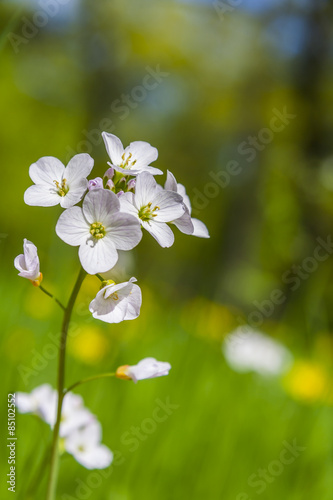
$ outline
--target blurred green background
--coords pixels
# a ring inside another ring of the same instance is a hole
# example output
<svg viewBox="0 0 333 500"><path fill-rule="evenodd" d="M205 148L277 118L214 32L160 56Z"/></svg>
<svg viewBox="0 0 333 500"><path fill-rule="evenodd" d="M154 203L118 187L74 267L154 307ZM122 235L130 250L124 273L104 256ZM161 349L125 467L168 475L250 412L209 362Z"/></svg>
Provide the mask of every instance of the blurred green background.
<svg viewBox="0 0 333 500"><path fill-rule="evenodd" d="M151 356L173 364L169 377L134 384L117 380L102 380L78 389L103 426L103 442L118 454L113 467L104 472L88 472L69 455L62 458L57 499L133 500L170 499L248 500L257 498L299 500L331 500L333 487L332 431L332 256L307 271L319 237L326 241L332 232L333 198L333 155L331 146L333 130L333 5L330 1L308 0L130 1L2 1L0 7L0 95L2 122L0 129L2 183L0 242L2 280L1 347L2 400L1 429L5 437L7 392L28 391L45 382L56 384L56 352L50 336L58 334L61 320L57 306L27 281L17 278L13 263L25 237L37 244L45 287L66 301L79 268L77 249L63 244L53 229L62 209L24 206L23 193L30 184L28 166L42 156L53 155L66 163L73 154L86 151L95 158L94 177L105 173L108 158L99 135L104 129L119 136L125 145L134 140L146 140L159 149L158 168L172 171L191 197L195 215L206 223L212 237L208 241L177 233L174 247L163 250L146 232L139 247L121 259L120 277L136 276L144 294L141 318L114 326L91 320L87 307L100 285L95 277L86 279L73 316L80 333L69 339L66 380L70 382ZM286 345L292 351L296 364L287 376L275 379L232 372L223 357L220 346L227 332L247 321ZM36 480L39 490L29 498L44 499L46 470L40 480L36 475L51 433L45 424L32 415L17 415L17 498L24 500ZM285 440L306 449L268 481L262 493L248 481L279 458ZM159 401L168 400L178 408L131 446L125 437L151 417ZM286 298L268 314L257 312L275 288ZM4 438L0 462L4 476L8 469ZM11 498L2 479L1 498Z"/></svg>

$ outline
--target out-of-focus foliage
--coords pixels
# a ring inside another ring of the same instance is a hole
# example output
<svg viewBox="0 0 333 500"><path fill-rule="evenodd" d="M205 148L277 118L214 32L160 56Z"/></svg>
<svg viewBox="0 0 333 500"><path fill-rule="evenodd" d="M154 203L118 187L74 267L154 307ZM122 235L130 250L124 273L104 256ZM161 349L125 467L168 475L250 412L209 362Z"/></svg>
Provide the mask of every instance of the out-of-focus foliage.
<svg viewBox="0 0 333 500"><path fill-rule="evenodd" d="M25 207L22 194L30 184L27 167L41 156L54 155L66 163L75 152L89 152L95 159L95 176L107 170L107 156L99 134L104 130L117 134L125 145L134 140L146 140L159 149L158 168L172 170L178 181L186 185L195 215L207 224L212 239L200 240L178 233L174 246L166 251L146 233L140 246L124 262L124 277L137 276L144 295L140 319L111 327L91 320L87 307L99 287L98 279L88 278L83 288L73 321L80 326L78 334L69 339L67 380L71 382L90 374L113 370L118 364L133 363L148 355L172 362L170 377L137 385L108 380L82 388L86 403L103 422L104 442L126 459L97 487L92 487L92 499L125 500L151 498L169 499L172 484L172 498L249 500L258 494L248 483L249 477L279 458L284 442L295 440L307 449L271 483L267 483L267 499L330 499L332 488L332 393L332 256L313 262L319 237L326 242L332 233L333 199L333 58L332 2L312 0L176 1L98 1L36 2L2 1L0 7L0 100L1 104L0 153L2 171L0 249L2 267L1 360L4 393L30 389L46 381L55 384L56 350L50 347L48 364L42 370L31 365L61 327L57 306L40 292L18 278L11 262L21 250L24 236L37 244L46 286L66 301L79 264L76 249L66 246L53 232L61 208ZM256 320L262 330L284 342L295 355L295 366L280 382L232 373L223 360L220 345L226 334L241 323ZM47 428L32 417L18 416L18 495L22 494L37 469L44 448L50 438ZM180 407L130 452L122 436L151 416L159 399L168 398ZM73 497L80 481L86 481L88 473L69 457L64 457L60 473L59 500L67 493ZM41 29L35 27L36 13L46 11L45 5L56 5L57 15L46 14L47 22ZM36 372L23 384L22 365ZM279 290L280 302L272 302L272 291ZM44 497L42 482L37 499Z"/></svg>

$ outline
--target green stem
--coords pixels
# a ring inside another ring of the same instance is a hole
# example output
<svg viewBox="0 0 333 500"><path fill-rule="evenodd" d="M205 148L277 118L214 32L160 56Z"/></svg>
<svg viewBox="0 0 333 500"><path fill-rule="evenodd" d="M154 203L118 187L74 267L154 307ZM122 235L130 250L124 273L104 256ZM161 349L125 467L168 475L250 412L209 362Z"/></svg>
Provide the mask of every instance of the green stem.
<svg viewBox="0 0 333 500"><path fill-rule="evenodd" d="M96 274L96 276L101 282L105 281L103 277L99 274Z"/></svg>
<svg viewBox="0 0 333 500"><path fill-rule="evenodd" d="M104 378L110 377L114 377L115 375L115 373L104 373L106 374L101 374L94 376L89 377L81 380L73 384L67 389L64 392L64 396L76 387L85 383L88 382L99 379Z"/></svg>
<svg viewBox="0 0 333 500"><path fill-rule="evenodd" d="M74 305L82 283L87 273L81 267L77 280L75 284L67 306L65 309L62 326L61 335L61 339L59 349L58 376L57 390L58 394L57 417L53 432L53 438L51 452L51 457L50 472L46 500L54 500L55 498L58 473L59 458L58 447L60 423L61 419L62 404L64 396L65 366L66 343L69 324Z"/></svg>
<svg viewBox="0 0 333 500"><path fill-rule="evenodd" d="M49 292L41 285L39 285L39 289L51 298L53 298L58 305L65 311L66 307L53 295Z"/></svg>

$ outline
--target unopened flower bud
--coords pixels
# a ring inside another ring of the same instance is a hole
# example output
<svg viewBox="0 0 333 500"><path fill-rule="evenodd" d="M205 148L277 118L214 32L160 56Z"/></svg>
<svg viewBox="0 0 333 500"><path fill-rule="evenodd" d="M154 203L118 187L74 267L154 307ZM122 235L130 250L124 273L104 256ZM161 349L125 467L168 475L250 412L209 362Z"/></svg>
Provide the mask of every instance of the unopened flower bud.
<svg viewBox="0 0 333 500"><path fill-rule="evenodd" d="M136 180L134 179L132 179L128 182L127 187L128 191L132 190L134 191L136 183Z"/></svg>
<svg viewBox="0 0 333 500"><path fill-rule="evenodd" d="M115 172L113 167L111 167L105 172L103 177L105 178L105 177L109 179L112 179L114 175Z"/></svg>
<svg viewBox="0 0 333 500"><path fill-rule="evenodd" d="M89 179L88 186L88 190L90 191L95 189L99 189L103 188L103 182L102 178L98 177L97 178L90 180Z"/></svg>

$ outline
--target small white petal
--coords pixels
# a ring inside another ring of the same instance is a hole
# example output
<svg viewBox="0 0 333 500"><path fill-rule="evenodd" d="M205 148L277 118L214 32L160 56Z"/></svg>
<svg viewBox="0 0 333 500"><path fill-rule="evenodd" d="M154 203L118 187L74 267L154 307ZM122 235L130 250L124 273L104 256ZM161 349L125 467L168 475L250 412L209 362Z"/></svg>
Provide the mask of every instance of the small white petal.
<svg viewBox="0 0 333 500"><path fill-rule="evenodd" d="M136 181L136 185L134 197L134 202L137 208L139 209L147 204L152 201L156 194L156 185L157 185L156 181L152 175L146 172L143 172L137 176Z"/></svg>
<svg viewBox="0 0 333 500"><path fill-rule="evenodd" d="M130 214L138 218L138 211L134 204L134 194L129 192L125 192L119 199L120 203L120 211L123 212Z"/></svg>
<svg viewBox="0 0 333 500"><path fill-rule="evenodd" d="M192 235L194 230L193 220L192 220L190 215L187 210L186 211L183 216L173 221L173 223L181 232L185 234Z"/></svg>
<svg viewBox="0 0 333 500"><path fill-rule="evenodd" d="M205 224L201 221L197 219L193 218L192 217L193 228L194 226L193 236L196 236L202 238L210 238L210 236L207 228Z"/></svg>
<svg viewBox="0 0 333 500"><path fill-rule="evenodd" d="M122 154L124 153L124 149L122 143L119 138L114 135L109 133L103 132L102 137L104 141L107 152L110 158L112 163L115 165L121 165L122 161Z"/></svg>
<svg viewBox="0 0 333 500"><path fill-rule="evenodd" d="M154 237L161 247L166 248L171 247L174 242L174 235L172 231L169 226L165 223L152 221L147 222L143 220L142 226Z"/></svg>
<svg viewBox="0 0 333 500"><path fill-rule="evenodd" d="M171 365L167 362L160 362L153 358L145 358L136 365L129 367L128 371L128 375L132 378L134 382L145 379L154 378L162 376L168 375Z"/></svg>
<svg viewBox="0 0 333 500"><path fill-rule="evenodd" d="M142 303L142 295L140 287L137 285L133 285L133 287L131 293L130 300L128 301L128 305L125 317L124 319L127 320L131 320L135 319L140 315L140 311Z"/></svg>
<svg viewBox="0 0 333 500"><path fill-rule="evenodd" d="M155 161L158 157L158 150L154 147L152 147L149 143L142 141L136 141L131 143L125 150L125 158L130 152L132 155L132 160L136 160L135 168L140 168L149 166L151 162Z"/></svg>
<svg viewBox="0 0 333 500"><path fill-rule="evenodd" d="M84 199L83 204L83 212L85 217L90 224L95 222L99 222L106 226L113 218L113 214L119 211L120 205L118 197L112 192L108 190L100 189L95 189L88 192Z"/></svg>
<svg viewBox="0 0 333 500"><path fill-rule="evenodd" d="M58 205L62 197L55 191L55 186L41 184L39 185L33 185L28 188L27 189L24 194L24 201L27 205L32 206L42 206L46 207Z"/></svg>
<svg viewBox="0 0 333 500"><path fill-rule="evenodd" d="M105 228L109 231L106 237L110 238L114 244L117 249L122 250L130 250L134 248L140 241L142 237L142 233L140 224L137 218L129 214L120 212L113 215L111 223Z"/></svg>
<svg viewBox="0 0 333 500"><path fill-rule="evenodd" d="M185 207L182 201L182 197L178 194L174 192L170 191L158 191L152 201L152 209L155 205L160 208L155 212L156 215L155 220L159 222L169 222L173 221L177 219L183 215L185 211Z"/></svg>
<svg viewBox="0 0 333 500"><path fill-rule="evenodd" d="M92 169L94 165L94 160L89 154L83 153L82 154L78 154L73 157L69 162L65 169L64 176L68 182L69 186L74 180L85 178L90 174Z"/></svg>
<svg viewBox="0 0 333 500"><path fill-rule="evenodd" d="M64 174L65 168L61 161L54 157L47 156L41 158L36 162L31 165L29 169L29 173L30 177L35 184L46 184L54 187L54 181L61 182L63 174Z"/></svg>
<svg viewBox="0 0 333 500"><path fill-rule="evenodd" d="M173 174L168 170L167 173L167 178L164 186L165 190L167 190L177 192L177 182Z"/></svg>
<svg viewBox="0 0 333 500"><path fill-rule="evenodd" d="M102 469L106 468L112 464L113 458L113 454L109 448L104 445L99 445L84 452L73 453L74 458L82 465L86 468L90 470L97 469Z"/></svg>
<svg viewBox="0 0 333 500"><path fill-rule="evenodd" d="M88 239L85 243L81 244L79 250L79 256L82 266L88 274L93 274L105 272L111 269L116 263L118 259L117 251L111 239L106 236L99 240Z"/></svg>
<svg viewBox="0 0 333 500"><path fill-rule="evenodd" d="M76 180L71 183L72 184L68 183L69 190L64 197L60 197L60 205L64 208L68 208L72 207L81 200L88 187L88 183L87 179L83 178L82 179Z"/></svg>
<svg viewBox="0 0 333 500"><path fill-rule="evenodd" d="M76 246L84 244L90 236L89 229L89 225L85 219L83 215L81 207L71 207L63 212L60 216L56 225L56 234L66 243L72 246Z"/></svg>

